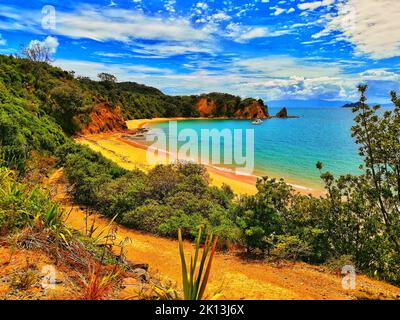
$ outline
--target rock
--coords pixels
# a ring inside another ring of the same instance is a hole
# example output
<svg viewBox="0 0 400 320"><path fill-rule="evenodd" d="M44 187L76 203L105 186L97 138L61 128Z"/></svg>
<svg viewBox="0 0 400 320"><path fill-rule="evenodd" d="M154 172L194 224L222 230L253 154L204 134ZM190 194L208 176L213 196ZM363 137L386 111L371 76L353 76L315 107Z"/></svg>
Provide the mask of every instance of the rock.
<svg viewBox="0 0 400 320"><path fill-rule="evenodd" d="M148 282L150 277L148 272L147 271L143 269L137 268L138 269L134 269L132 272L135 276L136 278L142 282Z"/></svg>
<svg viewBox="0 0 400 320"><path fill-rule="evenodd" d="M344 108L349 108L349 109L361 106L361 103L359 102L355 102L357 103L350 103L346 104L343 106L341 107Z"/></svg>
<svg viewBox="0 0 400 320"><path fill-rule="evenodd" d="M134 270L135 269L145 269L143 270L148 271L149 267L149 264L145 263L132 263L128 266L130 266L130 268Z"/></svg>
<svg viewBox="0 0 400 320"><path fill-rule="evenodd" d="M282 108L276 115L276 118L282 118L280 119L288 118L288 112L286 107Z"/></svg>
<svg viewBox="0 0 400 320"><path fill-rule="evenodd" d="M140 282L137 278L124 278L123 281L123 285L125 288L129 286L136 286L141 283Z"/></svg>

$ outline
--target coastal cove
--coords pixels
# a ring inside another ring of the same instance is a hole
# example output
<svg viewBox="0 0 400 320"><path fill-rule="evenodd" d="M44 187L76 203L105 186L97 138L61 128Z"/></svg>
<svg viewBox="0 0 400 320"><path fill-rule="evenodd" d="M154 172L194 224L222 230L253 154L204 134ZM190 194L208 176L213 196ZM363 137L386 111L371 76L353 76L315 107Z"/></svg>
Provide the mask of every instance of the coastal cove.
<svg viewBox="0 0 400 320"><path fill-rule="evenodd" d="M255 129L255 167L254 176L267 176L273 178L283 178L301 192L309 192L313 193L322 191L322 184L319 177L320 173L315 167L316 161L323 161L325 169L337 176L349 173L358 174L360 161L355 144L350 132L354 115L351 110L336 108L314 109L302 109L298 108L291 112L301 117L288 119L273 119L265 120L261 126L252 126L250 121L242 120L214 119L185 119L181 118L169 119L133 120L128 122L129 128L145 127L163 129L168 135L168 120L178 120L178 130L190 128L200 132L201 129L209 129L214 128L220 130L227 129ZM227 168L218 168L223 171Z"/></svg>

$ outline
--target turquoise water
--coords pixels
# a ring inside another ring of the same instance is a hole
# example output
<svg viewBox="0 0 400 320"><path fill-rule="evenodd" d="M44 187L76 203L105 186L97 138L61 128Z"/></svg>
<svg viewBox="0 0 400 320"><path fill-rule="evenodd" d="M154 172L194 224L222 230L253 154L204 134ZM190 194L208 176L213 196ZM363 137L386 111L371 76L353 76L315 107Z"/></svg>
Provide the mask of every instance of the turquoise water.
<svg viewBox="0 0 400 320"><path fill-rule="evenodd" d="M254 175L266 175L277 178L285 178L287 182L311 188L318 188L322 186L319 176L319 172L315 166L317 161L323 162L325 169L336 175L351 173L356 174L360 172L358 168L362 161L358 155L356 145L351 135L351 128L353 124L353 115L351 110L340 108L329 108L325 109L290 109L290 114L301 116L301 118L291 119L276 119L266 120L261 126L255 126L246 120L187 120L178 122L178 131L187 128L194 129L200 135L200 129L255 129L255 139L254 151L255 164ZM168 123L158 123L151 126L163 129L168 135ZM271 110L272 115L277 110Z"/></svg>

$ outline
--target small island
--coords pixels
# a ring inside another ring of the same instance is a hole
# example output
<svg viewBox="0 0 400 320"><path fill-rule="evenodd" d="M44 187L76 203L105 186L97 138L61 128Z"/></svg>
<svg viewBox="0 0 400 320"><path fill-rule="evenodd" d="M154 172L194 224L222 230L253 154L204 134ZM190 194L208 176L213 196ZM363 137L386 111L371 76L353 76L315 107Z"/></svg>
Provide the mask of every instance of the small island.
<svg viewBox="0 0 400 320"><path fill-rule="evenodd" d="M283 107L275 116L274 118L281 119L286 119L297 118L301 118L298 116L289 116L288 111L286 107Z"/></svg>
<svg viewBox="0 0 400 320"><path fill-rule="evenodd" d="M359 102L355 102L357 103L350 103L346 104L343 106L341 107L343 108L350 109L360 106L361 103Z"/></svg>

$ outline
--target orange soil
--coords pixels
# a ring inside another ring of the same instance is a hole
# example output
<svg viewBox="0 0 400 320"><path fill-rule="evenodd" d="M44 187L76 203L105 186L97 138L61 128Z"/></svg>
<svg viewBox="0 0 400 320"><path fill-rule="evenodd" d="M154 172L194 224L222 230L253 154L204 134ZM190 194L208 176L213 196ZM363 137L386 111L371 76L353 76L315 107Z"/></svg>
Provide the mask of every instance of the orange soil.
<svg viewBox="0 0 400 320"><path fill-rule="evenodd" d="M127 130L126 124L121 111L120 107L113 108L106 103L99 103L90 114L90 123L87 127L83 129L81 133L85 135L89 134L93 134L103 132L107 132L119 130Z"/></svg>
<svg viewBox="0 0 400 320"><path fill-rule="evenodd" d="M235 117L248 119L257 118L264 119L269 117L264 110L257 101L253 101L253 103L242 110L238 110L235 114Z"/></svg>
<svg viewBox="0 0 400 320"><path fill-rule="evenodd" d="M210 101L210 102L205 98L201 98L198 102L197 107L198 111L199 111L201 116L204 117L212 116L216 108L216 105L214 101Z"/></svg>
<svg viewBox="0 0 400 320"><path fill-rule="evenodd" d="M36 250L31 250L13 249L12 247L4 246L0 246L0 299L19 299L44 299L48 300L57 299L73 299L73 293L76 289L68 279L67 273L71 273L71 271L63 267L56 267L53 260L43 253ZM45 271L44 267L48 268L50 265L56 272L55 277L60 283L54 287L46 290L41 287L40 278L37 283L27 290L12 290L10 283L12 278L16 272L24 273L27 269L34 270L38 277L48 274Z"/></svg>
<svg viewBox="0 0 400 320"><path fill-rule="evenodd" d="M400 299L400 289L386 283L374 280L362 275L357 276L357 288L353 290L343 290L341 283L341 277L331 274L322 268L301 263L294 263L277 265L242 258L238 252L227 254L219 253L215 258L207 292L211 294L222 288L225 299L319 299L345 299L368 298L381 298ZM180 264L178 250L178 244L176 240L163 238L129 229L119 226L117 233L116 244L129 237L132 241L125 244L127 258L131 261L150 263L150 270L153 274L158 272L162 278L171 280L179 285L181 277ZM58 170L49 180L49 184L55 186L56 194L55 199L62 203L65 209L70 213L67 219L67 224L76 230L85 231L85 211L78 206L72 204L65 192L66 185L63 179L62 170ZM95 214L89 217L89 226L93 220L100 228L107 228L109 221ZM185 243L186 252L191 250L191 244Z"/></svg>

